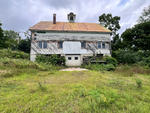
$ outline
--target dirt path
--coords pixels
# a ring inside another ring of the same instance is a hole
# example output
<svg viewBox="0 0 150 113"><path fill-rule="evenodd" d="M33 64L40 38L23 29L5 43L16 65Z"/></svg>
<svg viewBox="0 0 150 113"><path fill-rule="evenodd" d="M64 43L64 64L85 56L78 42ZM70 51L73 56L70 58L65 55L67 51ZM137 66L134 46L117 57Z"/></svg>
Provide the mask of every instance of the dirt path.
<svg viewBox="0 0 150 113"><path fill-rule="evenodd" d="M68 68L64 69L59 70L61 71L87 71L89 69L79 68Z"/></svg>

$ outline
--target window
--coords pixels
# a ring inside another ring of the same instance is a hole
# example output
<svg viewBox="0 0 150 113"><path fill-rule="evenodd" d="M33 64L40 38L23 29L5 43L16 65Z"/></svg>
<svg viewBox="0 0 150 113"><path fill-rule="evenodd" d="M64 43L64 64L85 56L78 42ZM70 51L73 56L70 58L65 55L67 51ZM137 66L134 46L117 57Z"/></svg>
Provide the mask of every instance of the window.
<svg viewBox="0 0 150 113"><path fill-rule="evenodd" d="M98 48L101 48L101 42L98 42Z"/></svg>
<svg viewBox="0 0 150 113"><path fill-rule="evenodd" d="M37 36L37 34L34 34L34 36Z"/></svg>
<svg viewBox="0 0 150 113"><path fill-rule="evenodd" d="M39 48L42 48L42 41L39 41L38 44Z"/></svg>
<svg viewBox="0 0 150 113"><path fill-rule="evenodd" d="M81 42L81 48L86 48L86 42Z"/></svg>
<svg viewBox="0 0 150 113"><path fill-rule="evenodd" d="M71 57L68 57L68 60L71 60Z"/></svg>
<svg viewBox="0 0 150 113"><path fill-rule="evenodd" d="M47 42L45 40L43 43L43 48L47 48Z"/></svg>
<svg viewBox="0 0 150 113"><path fill-rule="evenodd" d="M105 47L105 43L103 41L102 46L103 50Z"/></svg>
<svg viewBox="0 0 150 113"><path fill-rule="evenodd" d="M58 48L63 48L63 41L59 41L61 42L58 42Z"/></svg>
<svg viewBox="0 0 150 113"><path fill-rule="evenodd" d="M70 20L74 21L73 20L73 16L70 16Z"/></svg>
<svg viewBox="0 0 150 113"><path fill-rule="evenodd" d="M43 49L47 48L47 42L45 41L39 41L38 44L39 48L45 48Z"/></svg>
<svg viewBox="0 0 150 113"><path fill-rule="evenodd" d="M78 57L75 57L75 60L78 60Z"/></svg>

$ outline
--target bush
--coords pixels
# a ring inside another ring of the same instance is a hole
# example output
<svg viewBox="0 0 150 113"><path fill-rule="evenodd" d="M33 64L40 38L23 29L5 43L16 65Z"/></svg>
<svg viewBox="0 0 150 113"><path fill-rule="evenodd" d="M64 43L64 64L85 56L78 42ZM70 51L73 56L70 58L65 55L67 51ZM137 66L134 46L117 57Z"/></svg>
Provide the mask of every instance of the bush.
<svg viewBox="0 0 150 113"><path fill-rule="evenodd" d="M114 58L109 56L105 56L107 57L104 57L104 62L105 60L107 64L111 64L115 66L117 66L117 60Z"/></svg>
<svg viewBox="0 0 150 113"><path fill-rule="evenodd" d="M89 65L84 65L83 67L91 70L100 71L111 71L115 70L116 67L112 64L87 64Z"/></svg>
<svg viewBox="0 0 150 113"><path fill-rule="evenodd" d="M5 58L3 57L12 58L19 59L17 58L22 59L29 59L29 54L19 51L13 51L10 49L1 49L0 52L0 58Z"/></svg>
<svg viewBox="0 0 150 113"><path fill-rule="evenodd" d="M146 58L143 58L143 61L141 61L143 65L150 67L150 56Z"/></svg>
<svg viewBox="0 0 150 113"><path fill-rule="evenodd" d="M36 61L39 63L42 62L47 64L58 65L65 65L65 57L64 56L54 55L48 55L50 56L44 55L39 55L36 57Z"/></svg>
<svg viewBox="0 0 150 113"><path fill-rule="evenodd" d="M141 88L142 86L142 81L140 79L136 79L136 83L138 88Z"/></svg>
<svg viewBox="0 0 150 113"><path fill-rule="evenodd" d="M121 50L117 50L119 51L114 51L112 55L113 55L114 59L115 57L119 63L128 64L132 64L140 61L141 57L139 56L137 52L129 51Z"/></svg>
<svg viewBox="0 0 150 113"><path fill-rule="evenodd" d="M150 66L150 51L140 51L140 50L136 52L131 50L117 50L119 51L114 51L112 55L113 57L117 59L117 61L121 64L136 64L147 67L149 68Z"/></svg>

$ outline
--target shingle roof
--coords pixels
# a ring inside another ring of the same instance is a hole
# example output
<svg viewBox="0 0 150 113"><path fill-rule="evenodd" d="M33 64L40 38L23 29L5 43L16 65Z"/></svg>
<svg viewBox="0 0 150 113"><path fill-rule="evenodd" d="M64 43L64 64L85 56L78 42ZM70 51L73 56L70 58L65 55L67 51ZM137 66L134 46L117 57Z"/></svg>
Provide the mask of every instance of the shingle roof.
<svg viewBox="0 0 150 113"><path fill-rule="evenodd" d="M53 22L47 21L42 21L36 24L32 27L30 27L31 32L32 30L39 31L67 31L82 32L107 32L109 33L112 32L99 24L93 23L77 23L61 22L56 22L56 24L53 24Z"/></svg>

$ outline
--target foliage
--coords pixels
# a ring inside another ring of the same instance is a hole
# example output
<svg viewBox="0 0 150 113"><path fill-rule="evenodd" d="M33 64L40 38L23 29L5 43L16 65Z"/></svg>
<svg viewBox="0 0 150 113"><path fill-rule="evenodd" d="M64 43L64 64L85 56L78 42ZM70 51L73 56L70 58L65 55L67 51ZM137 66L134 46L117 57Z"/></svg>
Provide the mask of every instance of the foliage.
<svg viewBox="0 0 150 113"><path fill-rule="evenodd" d="M99 22L104 24L104 28L105 27L112 31L113 34L117 34L115 33L120 29L119 20L120 22L120 17L116 16L113 17L112 14L104 14L106 13L102 14L103 15L99 16Z"/></svg>
<svg viewBox="0 0 150 113"><path fill-rule="evenodd" d="M21 39L21 38L18 33L12 30L4 30L3 34L4 32L5 41L6 39L5 44L5 48L10 48L16 50L18 48L18 44Z"/></svg>
<svg viewBox="0 0 150 113"><path fill-rule="evenodd" d="M142 81L140 79L136 79L136 83L138 88L141 88L142 86Z"/></svg>
<svg viewBox="0 0 150 113"><path fill-rule="evenodd" d="M122 36L122 41L123 49L131 49L135 51L140 50L145 50L143 51L150 50L150 45L149 47L150 39L150 22L146 22L144 23L138 24L136 25L132 28L128 29L124 32L122 33L121 38Z"/></svg>
<svg viewBox="0 0 150 113"><path fill-rule="evenodd" d="M38 62L42 62L47 64L58 65L65 65L65 57L64 56L54 55L37 55L36 60Z"/></svg>
<svg viewBox="0 0 150 113"><path fill-rule="evenodd" d="M90 64L86 65L83 65L84 68L97 71L111 71L115 70L115 66L112 64Z"/></svg>
<svg viewBox="0 0 150 113"><path fill-rule="evenodd" d="M10 49L0 49L0 58L5 58L3 57L12 58L19 59L17 58L25 59L29 59L29 54L19 51L13 51Z"/></svg>
<svg viewBox="0 0 150 113"><path fill-rule="evenodd" d="M115 66L116 68L117 64L117 60L115 58L108 56L106 56L103 58L104 62L105 60L107 64L111 64Z"/></svg>
<svg viewBox="0 0 150 113"><path fill-rule="evenodd" d="M139 17L138 22L141 23L147 22L150 21L150 4L148 7L144 9L141 16Z"/></svg>
<svg viewBox="0 0 150 113"><path fill-rule="evenodd" d="M117 60L119 64L138 64L144 66L150 67L150 56L149 58L150 54L150 51L139 51L141 50L134 52L136 51L130 50L116 50L118 51L113 51L112 56Z"/></svg>
<svg viewBox="0 0 150 113"><path fill-rule="evenodd" d="M4 48L5 45L4 44L5 40L2 28L1 29L2 24L0 22L0 48Z"/></svg>
<svg viewBox="0 0 150 113"><path fill-rule="evenodd" d="M18 50L23 51L27 53L30 53L30 47L31 39L27 38L26 39L22 39L19 43L18 48Z"/></svg>

